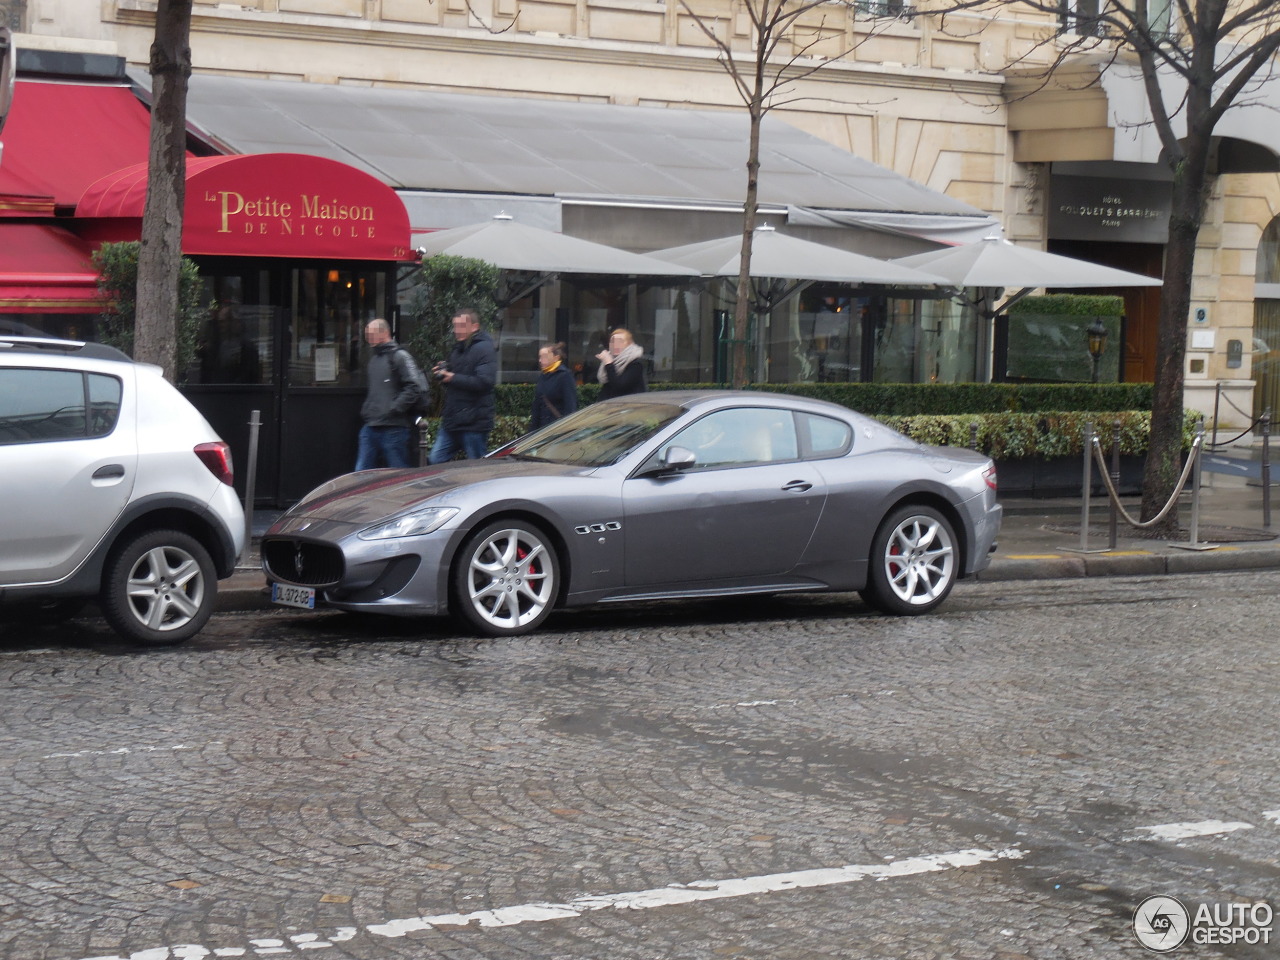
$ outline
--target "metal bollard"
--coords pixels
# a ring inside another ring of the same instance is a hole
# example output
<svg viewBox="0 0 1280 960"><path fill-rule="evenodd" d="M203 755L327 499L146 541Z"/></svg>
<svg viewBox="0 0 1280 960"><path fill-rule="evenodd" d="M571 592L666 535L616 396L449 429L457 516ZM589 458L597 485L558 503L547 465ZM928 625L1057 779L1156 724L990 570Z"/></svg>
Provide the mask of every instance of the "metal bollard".
<svg viewBox="0 0 1280 960"><path fill-rule="evenodd" d="M1263 512L1264 528L1271 529L1271 500L1270 489L1271 485L1269 451L1270 425L1271 416L1269 407L1261 416L1262 438L1261 479L1263 490Z"/></svg>
<svg viewBox="0 0 1280 960"><path fill-rule="evenodd" d="M417 423L418 435L418 462L420 467L428 465L430 446L429 427L428 420L424 417L418 419Z"/></svg>
<svg viewBox="0 0 1280 960"><path fill-rule="evenodd" d="M245 540L239 560L241 565L247 564L251 548L253 515L254 511L258 451L261 422L260 411L256 409L251 412L249 424L250 431L247 470L246 474L244 511L245 515Z"/></svg>
<svg viewBox="0 0 1280 960"><path fill-rule="evenodd" d="M978 425L976 421L970 423L970 448L975 451L979 450L978 437Z"/></svg>
<svg viewBox="0 0 1280 960"><path fill-rule="evenodd" d="M1085 553L1090 552L1088 548L1088 534L1092 478L1092 447L1094 436L1094 427L1091 420L1084 424L1083 443L1084 457L1083 461L1082 502L1081 523L1079 552Z"/></svg>
<svg viewBox="0 0 1280 960"><path fill-rule="evenodd" d="M1121 425L1119 421L1114 421L1113 428L1110 475L1112 484L1118 494L1120 482L1120 457ZM1113 497L1109 496L1109 548L1116 551L1118 539L1118 524L1119 518L1118 505Z"/></svg>
<svg viewBox="0 0 1280 960"><path fill-rule="evenodd" d="M1194 446L1192 454L1195 458L1192 474L1192 514L1189 545L1191 549L1199 549L1200 545L1198 540L1201 474L1201 457L1203 449L1205 429L1203 417L1197 421L1196 436L1198 443Z"/></svg>

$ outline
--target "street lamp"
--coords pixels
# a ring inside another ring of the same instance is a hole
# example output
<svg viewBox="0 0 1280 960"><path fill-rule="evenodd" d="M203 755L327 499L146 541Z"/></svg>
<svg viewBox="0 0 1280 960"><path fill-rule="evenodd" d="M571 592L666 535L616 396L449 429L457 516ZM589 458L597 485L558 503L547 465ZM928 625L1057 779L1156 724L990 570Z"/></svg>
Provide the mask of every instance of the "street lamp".
<svg viewBox="0 0 1280 960"><path fill-rule="evenodd" d="M1108 332L1101 317L1095 317L1094 321L1086 330L1088 352L1092 362L1092 382L1096 383L1099 379L1099 362L1105 350L1108 336Z"/></svg>

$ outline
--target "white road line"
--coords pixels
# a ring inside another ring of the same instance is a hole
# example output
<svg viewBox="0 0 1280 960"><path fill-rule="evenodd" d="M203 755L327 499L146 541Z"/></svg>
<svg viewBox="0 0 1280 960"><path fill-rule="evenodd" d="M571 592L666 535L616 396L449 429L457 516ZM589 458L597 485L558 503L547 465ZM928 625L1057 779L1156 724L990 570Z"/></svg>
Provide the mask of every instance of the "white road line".
<svg viewBox="0 0 1280 960"><path fill-rule="evenodd" d="M1207 820L1196 822L1173 823L1140 827L1135 829L1148 833L1153 839L1170 841L1190 838L1228 833L1244 829L1253 829L1253 825L1245 822L1229 822L1218 820Z"/></svg>
<svg viewBox="0 0 1280 960"><path fill-rule="evenodd" d="M1280 823L1280 809L1265 811L1261 814L1263 818L1279 823Z"/></svg>
<svg viewBox="0 0 1280 960"><path fill-rule="evenodd" d="M836 885L868 879L881 880L974 865L1004 859L1020 859L1026 853L1016 847L999 850L969 849L950 853L915 857L884 864L845 866L733 879L701 881L633 892L579 897L562 904L534 903L464 914L446 914L400 919L366 927L371 934L388 937L401 937L411 932L438 927L467 926L474 923L481 927L510 926L528 922L539 922L578 916L585 912L607 909L641 910L686 903L795 889Z"/></svg>
<svg viewBox="0 0 1280 960"><path fill-rule="evenodd" d="M101 756L124 755L135 753L166 752L172 752L196 750L202 748L183 744L168 746L144 746L122 747L106 750L89 749L71 753L55 753L43 756L42 759L71 759L89 756Z"/></svg>

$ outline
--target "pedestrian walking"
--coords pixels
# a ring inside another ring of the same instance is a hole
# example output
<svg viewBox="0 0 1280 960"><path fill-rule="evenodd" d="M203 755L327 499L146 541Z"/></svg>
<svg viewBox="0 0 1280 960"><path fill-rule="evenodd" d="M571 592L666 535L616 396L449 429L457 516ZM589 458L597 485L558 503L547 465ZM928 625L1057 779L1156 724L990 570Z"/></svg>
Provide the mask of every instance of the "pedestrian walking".
<svg viewBox="0 0 1280 960"><path fill-rule="evenodd" d="M358 449L355 470L359 471L381 466L394 467L410 467L409 443L414 412L421 397L420 374L411 356L392 338L389 324L384 318L370 320L365 329L365 340L373 349L367 367L367 390L361 413L363 423L358 436Z"/></svg>
<svg viewBox="0 0 1280 960"><path fill-rule="evenodd" d="M497 356L494 340L482 329L479 310L469 307L458 311L451 321L456 342L447 360L435 365L432 374L443 382L445 392L440 431L430 453L429 463L437 464L451 460L460 448L468 459L481 459L487 452L488 437L495 423L495 385L497 377Z"/></svg>
<svg viewBox="0 0 1280 960"><path fill-rule="evenodd" d="M531 413L531 430L536 430L577 410L577 385L573 373L566 365L566 349L564 343L544 344L538 351L540 373L536 384Z"/></svg>
<svg viewBox="0 0 1280 960"><path fill-rule="evenodd" d="M597 372L597 379L602 385L598 395L600 400L647 391L643 367L643 352L641 347L635 343L631 333L626 328L616 328L611 335L608 346L595 357L601 362Z"/></svg>

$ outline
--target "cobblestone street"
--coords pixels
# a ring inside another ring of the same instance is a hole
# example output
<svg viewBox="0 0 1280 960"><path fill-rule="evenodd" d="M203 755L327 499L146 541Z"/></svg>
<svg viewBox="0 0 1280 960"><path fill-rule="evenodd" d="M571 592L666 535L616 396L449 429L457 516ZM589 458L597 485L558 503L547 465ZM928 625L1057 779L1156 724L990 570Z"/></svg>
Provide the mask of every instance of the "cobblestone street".
<svg viewBox="0 0 1280 960"><path fill-rule="evenodd" d="M1272 901L1280 887L1280 746L1275 738L1280 662L1275 572L960 585L939 614L919 619L884 618L847 596L616 608L555 615L540 634L483 642L458 635L450 623L383 620L336 614L220 614L192 644L158 651L124 648L95 620L54 628L0 623L0 669L7 693L0 707L0 956L9 960L250 957L639 960L869 958L1132 958L1147 955L1131 930L1135 905L1156 893L1194 904ZM1176 956L1275 957L1277 945L1186 943Z"/></svg>

